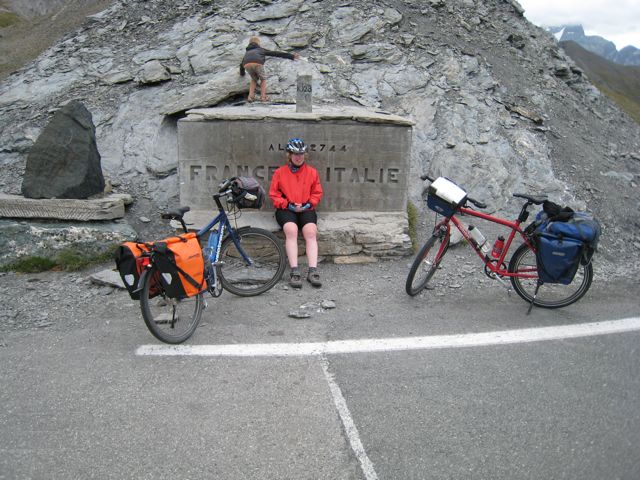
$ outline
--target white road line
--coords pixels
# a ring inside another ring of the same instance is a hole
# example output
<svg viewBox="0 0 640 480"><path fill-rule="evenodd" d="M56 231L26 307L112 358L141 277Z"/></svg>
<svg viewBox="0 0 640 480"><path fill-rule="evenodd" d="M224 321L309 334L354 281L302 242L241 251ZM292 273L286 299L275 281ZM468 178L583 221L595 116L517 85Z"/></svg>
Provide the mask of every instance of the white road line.
<svg viewBox="0 0 640 480"><path fill-rule="evenodd" d="M472 347L501 345L565 339L621 333L640 330L640 317L630 317L625 319L570 325L498 331L480 333L394 338L367 339L321 342L299 343L235 344L221 345L141 345L135 353L142 356L205 356L228 357L261 357L314 356L336 354L363 353Z"/></svg>
<svg viewBox="0 0 640 480"><path fill-rule="evenodd" d="M328 369L328 363L324 355L321 359L321 363L324 374L328 384L337 410L344 427L349 443L359 462L367 480L377 480L378 478L373 465L365 451L356 426L352 418L346 402L339 387Z"/></svg>

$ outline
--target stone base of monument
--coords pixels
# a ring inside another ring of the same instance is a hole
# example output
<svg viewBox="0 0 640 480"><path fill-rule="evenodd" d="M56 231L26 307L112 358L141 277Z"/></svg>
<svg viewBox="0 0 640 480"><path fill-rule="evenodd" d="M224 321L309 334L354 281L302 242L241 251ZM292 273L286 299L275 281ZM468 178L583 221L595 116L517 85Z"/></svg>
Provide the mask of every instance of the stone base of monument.
<svg viewBox="0 0 640 480"><path fill-rule="evenodd" d="M366 263L382 258L411 255L411 242L408 232L408 222L406 212L365 212L351 211L349 212L331 212L318 214L318 231L319 255L337 263ZM260 211L242 210L236 220L238 227L246 226L259 227L282 235L273 211L264 212ZM185 214L185 220L190 229L197 230L207 225L214 215L212 211L202 210L194 210ZM304 253L304 241L300 234L300 253ZM179 229L179 223L171 222L174 228Z"/></svg>
<svg viewBox="0 0 640 480"><path fill-rule="evenodd" d="M125 213L125 206L133 202L131 196L126 194L111 194L102 198L90 199L32 199L21 196L4 194L0 193L0 217L30 219L49 219L79 221L86 221L109 220L123 218Z"/></svg>

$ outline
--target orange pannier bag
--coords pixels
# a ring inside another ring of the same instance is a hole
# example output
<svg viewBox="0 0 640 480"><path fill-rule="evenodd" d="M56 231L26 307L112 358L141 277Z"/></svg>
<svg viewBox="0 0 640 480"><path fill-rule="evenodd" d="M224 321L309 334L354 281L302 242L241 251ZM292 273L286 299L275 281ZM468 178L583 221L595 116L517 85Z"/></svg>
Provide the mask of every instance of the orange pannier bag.
<svg viewBox="0 0 640 480"><path fill-rule="evenodd" d="M125 242L119 246L114 255L115 263L124 284L132 299L137 300L141 299L138 285L140 276L144 267L142 260L143 254L149 252L149 247L147 244L135 242ZM153 288L150 293L156 293Z"/></svg>
<svg viewBox="0 0 640 480"><path fill-rule="evenodd" d="M156 275L151 280L150 297L154 297L164 291L168 297L180 299L193 296L203 291L206 287L204 276L204 262L200 245L196 233L189 233L167 238L157 242L126 242L119 246L115 254L115 261L121 277L132 299L140 300L139 279L144 268L143 255L153 251L153 264L156 268Z"/></svg>
<svg viewBox="0 0 640 480"><path fill-rule="evenodd" d="M194 296L203 291L206 287L204 276L204 263L201 246L195 233L191 232L159 241L150 245L150 249L154 252L153 263L158 272L158 280L168 297L180 299Z"/></svg>

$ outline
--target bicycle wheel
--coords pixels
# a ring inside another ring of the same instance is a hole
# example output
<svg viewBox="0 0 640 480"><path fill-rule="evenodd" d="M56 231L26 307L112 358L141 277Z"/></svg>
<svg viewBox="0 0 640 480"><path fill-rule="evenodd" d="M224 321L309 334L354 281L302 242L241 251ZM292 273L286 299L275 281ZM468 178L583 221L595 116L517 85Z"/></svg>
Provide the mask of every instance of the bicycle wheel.
<svg viewBox="0 0 640 480"><path fill-rule="evenodd" d="M438 268L449 247L449 236L445 234L434 235L426 242L417 255L410 269L406 282L406 291L408 295L414 296L421 292L426 286Z"/></svg>
<svg viewBox="0 0 640 480"><path fill-rule="evenodd" d="M251 260L251 264L245 261L230 235L226 236L221 246L219 261L219 272L221 281L224 288L235 295L246 297L261 294L272 288L280 279L285 269L285 255L283 246L276 236L269 231L258 228L247 228L236 231L242 251Z"/></svg>
<svg viewBox="0 0 640 480"><path fill-rule="evenodd" d="M204 302L202 293L182 300L173 299L168 297L157 278L159 274L155 269L143 271L142 286L140 300L142 315L149 330L155 337L165 343L174 344L182 343L192 335L199 324L202 314Z"/></svg>
<svg viewBox="0 0 640 480"><path fill-rule="evenodd" d="M545 308L559 308L567 306L581 299L590 288L593 276L592 263L586 265L580 265L572 283L568 285L544 283L539 288L533 305ZM535 252L525 244L521 244L516 250L510 260L508 271L513 273L536 274L536 278L530 278L510 277L514 289L519 296L529 303L533 300L537 284L537 268Z"/></svg>

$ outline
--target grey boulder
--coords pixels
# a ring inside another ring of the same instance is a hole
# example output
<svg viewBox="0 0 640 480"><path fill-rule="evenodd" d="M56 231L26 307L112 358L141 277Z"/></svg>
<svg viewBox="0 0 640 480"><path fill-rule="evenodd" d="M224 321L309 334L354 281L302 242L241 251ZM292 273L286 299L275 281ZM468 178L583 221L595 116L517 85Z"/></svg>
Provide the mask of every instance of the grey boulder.
<svg viewBox="0 0 640 480"><path fill-rule="evenodd" d="M22 188L22 194L28 198L67 198L84 199L103 192L105 183L101 167L101 158L96 145L95 130L91 114L80 101L72 101L55 113L49 124L45 127L28 154Z"/></svg>

